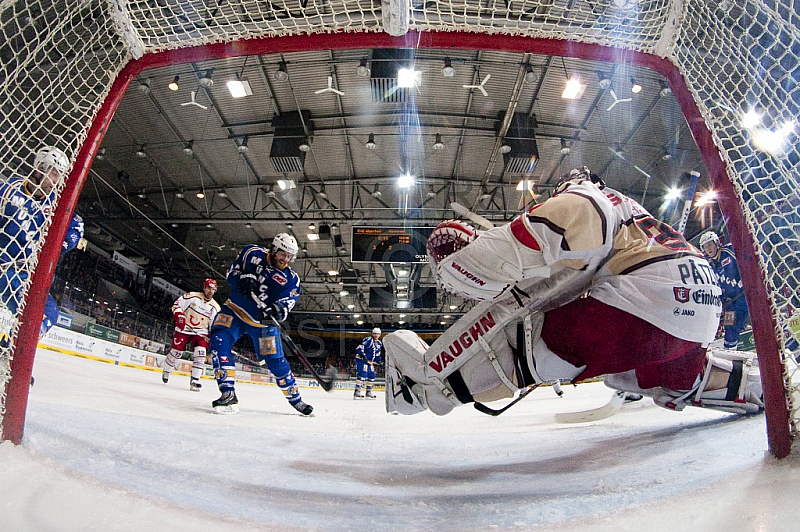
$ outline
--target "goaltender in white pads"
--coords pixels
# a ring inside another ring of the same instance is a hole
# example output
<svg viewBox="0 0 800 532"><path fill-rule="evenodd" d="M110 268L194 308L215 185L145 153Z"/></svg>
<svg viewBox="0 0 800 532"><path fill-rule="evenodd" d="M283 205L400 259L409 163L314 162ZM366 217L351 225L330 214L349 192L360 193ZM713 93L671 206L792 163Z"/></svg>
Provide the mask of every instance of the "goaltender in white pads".
<svg viewBox="0 0 800 532"><path fill-rule="evenodd" d="M759 374L747 354L731 361L707 353L706 345L714 338L721 311L720 292L714 273L700 252L669 226L653 218L641 205L606 186L585 168L572 172L560 181L553 197L506 225L476 235L474 228L457 221L445 221L430 236L428 249L440 286L451 293L483 301L443 334L430 348L410 330L388 334L384 341L387 352L387 410L410 414L427 408L441 416L462 403L510 397L518 389L551 379L581 380L605 374L610 387L651 395L659 405L678 410L687 404L717 408L738 413L756 413L761 407Z"/></svg>

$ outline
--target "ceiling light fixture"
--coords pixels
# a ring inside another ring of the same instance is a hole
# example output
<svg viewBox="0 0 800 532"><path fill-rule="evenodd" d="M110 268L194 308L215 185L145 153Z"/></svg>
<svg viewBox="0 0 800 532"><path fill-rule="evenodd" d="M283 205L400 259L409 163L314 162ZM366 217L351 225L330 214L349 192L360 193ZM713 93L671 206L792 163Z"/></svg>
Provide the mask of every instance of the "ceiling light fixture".
<svg viewBox="0 0 800 532"><path fill-rule="evenodd" d="M510 145L504 140L503 140L499 148L499 153L504 154L510 153L512 149Z"/></svg>
<svg viewBox="0 0 800 532"><path fill-rule="evenodd" d="M237 148L238 153L243 154L247 153L249 149L248 142L248 137L243 137L241 143Z"/></svg>
<svg viewBox="0 0 800 532"><path fill-rule="evenodd" d="M145 151L145 146L143 145L141 145L138 150L137 149L136 155L141 158L145 158L147 155Z"/></svg>
<svg viewBox="0 0 800 532"><path fill-rule="evenodd" d="M222 198L227 198L228 196L224 189L218 192L218 196Z"/></svg>
<svg viewBox="0 0 800 532"><path fill-rule="evenodd" d="M183 199L185 196L183 190L179 190L175 193L175 197L179 199Z"/></svg>
<svg viewBox="0 0 800 532"><path fill-rule="evenodd" d="M451 59L448 57L444 57L444 65L445 65L442 69L442 75L449 78L454 76L455 72L454 68L453 68Z"/></svg>
<svg viewBox="0 0 800 532"><path fill-rule="evenodd" d="M533 180L525 179L520 181L516 187L517 192L518 191L533 191L534 189L534 184Z"/></svg>
<svg viewBox="0 0 800 532"><path fill-rule="evenodd" d="M376 183L374 187L374 189L371 193L371 194L374 198L378 198L381 197L382 194L380 190L379 189L379 185Z"/></svg>
<svg viewBox="0 0 800 532"><path fill-rule="evenodd" d="M434 150L442 150L446 147L442 141L441 134L437 133L436 133L435 137L435 141L433 145Z"/></svg>
<svg viewBox="0 0 800 532"><path fill-rule="evenodd" d="M531 65L526 65L525 68L524 82L528 84L532 84L536 82L539 77L533 69Z"/></svg>
<svg viewBox="0 0 800 532"><path fill-rule="evenodd" d="M367 142L364 147L370 150L373 150L377 148L377 146L375 142L374 135L373 133L369 133Z"/></svg>
<svg viewBox="0 0 800 532"><path fill-rule="evenodd" d="M666 97L673 93L668 83L664 80L657 80L659 81L660 89L660 96L662 97Z"/></svg>
<svg viewBox="0 0 800 532"><path fill-rule="evenodd" d="M192 156L193 154L193 140L191 140L186 143L184 148L183 151L186 156Z"/></svg>
<svg viewBox="0 0 800 532"><path fill-rule="evenodd" d="M226 85L230 93L233 98L240 98L252 95L253 94L252 89L249 83L246 79L239 79L237 76L237 79L228 81Z"/></svg>
<svg viewBox="0 0 800 532"><path fill-rule="evenodd" d="M284 82L289 79L288 71L287 70L287 66L285 62L281 61L277 70L274 75L274 79L278 81Z"/></svg>
<svg viewBox="0 0 800 532"><path fill-rule="evenodd" d="M298 149L302 152L306 152L310 151L311 148L309 139L306 137L298 147Z"/></svg>
<svg viewBox="0 0 800 532"><path fill-rule="evenodd" d="M103 160L105 157L106 152L106 148L104 147L103 147L99 149L96 156L95 155L95 159L99 160Z"/></svg>
<svg viewBox="0 0 800 532"><path fill-rule="evenodd" d="M196 193L196 197L199 199L201 199L205 198L205 196L204 192L200 191Z"/></svg>
<svg viewBox="0 0 800 532"><path fill-rule="evenodd" d="M315 241L319 240L319 235L315 233L308 233L307 236L308 240L311 241Z"/></svg>
<svg viewBox="0 0 800 532"><path fill-rule="evenodd" d="M400 188L410 188L414 183L415 178L407 172L404 174L398 177L397 182L397 186Z"/></svg>
<svg viewBox="0 0 800 532"><path fill-rule="evenodd" d="M176 75L173 80L168 85L168 87L171 91L175 91L179 90L179 75Z"/></svg>
<svg viewBox="0 0 800 532"><path fill-rule="evenodd" d="M356 72L357 76L362 77L368 77L370 74L370 69L368 65L368 58L366 57L361 58L359 66L356 68Z"/></svg>
<svg viewBox="0 0 800 532"><path fill-rule="evenodd" d="M421 76L421 72L416 71L412 68L400 68L397 73L397 80L399 88L411 88L415 86L420 84Z"/></svg>
<svg viewBox="0 0 800 532"><path fill-rule="evenodd" d="M599 87L604 90L610 88L612 85L612 81L611 77L602 72L598 72L599 82Z"/></svg>
<svg viewBox="0 0 800 532"><path fill-rule="evenodd" d="M582 83L579 77L575 76L568 79L564 90L561 96L564 99L580 99L585 91L586 85Z"/></svg>
<svg viewBox="0 0 800 532"><path fill-rule="evenodd" d="M137 195L137 197L141 199L145 199L147 197L144 189L140 189Z"/></svg>
<svg viewBox="0 0 800 532"><path fill-rule="evenodd" d="M200 85L205 88L209 88L212 87L214 82L211 76L212 76L213 69L209 69L197 77Z"/></svg>
<svg viewBox="0 0 800 532"><path fill-rule="evenodd" d="M560 152L562 155L566 155L570 154L571 150L569 146L568 147L567 142L565 138L561 138L560 141Z"/></svg>
<svg viewBox="0 0 800 532"><path fill-rule="evenodd" d="M139 92L144 95L148 95L150 93L151 89L151 79L153 79L149 77L141 81L137 88L138 88Z"/></svg>
<svg viewBox="0 0 800 532"><path fill-rule="evenodd" d="M631 92L635 94L637 94L642 91L642 86L634 79L636 78L631 77Z"/></svg>
<svg viewBox="0 0 800 532"><path fill-rule="evenodd" d="M315 231L316 229L316 225L314 223L310 223L312 224L309 224L308 229L311 231Z"/></svg>

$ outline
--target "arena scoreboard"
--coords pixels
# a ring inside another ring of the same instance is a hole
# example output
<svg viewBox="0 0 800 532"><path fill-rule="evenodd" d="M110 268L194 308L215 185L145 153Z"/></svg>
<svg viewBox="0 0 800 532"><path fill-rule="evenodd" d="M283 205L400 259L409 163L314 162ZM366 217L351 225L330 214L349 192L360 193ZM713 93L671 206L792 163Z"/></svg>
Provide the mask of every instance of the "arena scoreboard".
<svg viewBox="0 0 800 532"><path fill-rule="evenodd" d="M353 226L352 231L351 262L382 263L424 263L428 261L426 250L426 243L433 227L366 226Z"/></svg>

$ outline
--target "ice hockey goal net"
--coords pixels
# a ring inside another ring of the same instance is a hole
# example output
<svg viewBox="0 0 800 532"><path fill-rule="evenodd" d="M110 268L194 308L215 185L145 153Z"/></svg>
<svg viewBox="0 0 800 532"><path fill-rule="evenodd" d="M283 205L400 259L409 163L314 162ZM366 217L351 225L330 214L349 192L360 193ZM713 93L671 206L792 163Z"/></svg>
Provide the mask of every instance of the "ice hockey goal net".
<svg viewBox="0 0 800 532"><path fill-rule="evenodd" d="M797 363L784 352L786 322L797 308L800 247L798 224L800 157L795 120L800 116L800 19L792 1L721 0L709 3L698 0L542 0L532 1L460 0L429 2L401 0L330 0L226 1L23 0L0 3L0 135L4 149L0 153L3 175L28 175L35 150L43 143L65 150L73 165L68 179L61 186L56 210L48 213L28 269L32 272L19 286L26 304L2 320L11 342L0 349L3 438L21 441L30 372L44 302L67 224L100 141L114 111L132 77L145 68L227 56L313 49L424 46L513 50L633 63L654 69L667 79L683 110L715 186L740 261L764 380L770 450L779 457L789 454L797 432ZM790 135L782 153L770 155L757 147L757 137L780 130ZM743 115L752 108L761 112L760 125L747 129L742 126ZM4 263L3 275L14 275Z"/></svg>

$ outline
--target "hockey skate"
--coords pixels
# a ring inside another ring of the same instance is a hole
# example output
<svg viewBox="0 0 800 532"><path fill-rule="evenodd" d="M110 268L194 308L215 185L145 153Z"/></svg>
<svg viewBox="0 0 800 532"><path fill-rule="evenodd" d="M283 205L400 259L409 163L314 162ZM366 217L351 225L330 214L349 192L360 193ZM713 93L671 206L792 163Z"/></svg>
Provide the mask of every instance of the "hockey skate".
<svg viewBox="0 0 800 532"><path fill-rule="evenodd" d="M677 411L683 410L687 405L708 408L743 415L755 414L763 410L762 389L759 370L753 353L728 351L722 352L713 349L708 352L706 368L690 390L675 390L659 387L648 389L639 388L633 371L605 376L605 386L625 392L650 396L658 406ZM728 374L726 386L716 389L708 390L709 382L712 378L712 373L719 375Z"/></svg>
<svg viewBox="0 0 800 532"><path fill-rule="evenodd" d="M220 397L212 402L212 406L217 414L234 414L239 413L238 400L234 391L224 391Z"/></svg>
<svg viewBox="0 0 800 532"><path fill-rule="evenodd" d="M192 391L198 392L201 390L202 386L199 379L195 378L191 378L190 380L189 389Z"/></svg>
<svg viewBox="0 0 800 532"><path fill-rule="evenodd" d="M169 373L163 372L161 378L163 383L166 384L168 383L169 377Z"/></svg>
<svg viewBox="0 0 800 532"><path fill-rule="evenodd" d="M301 400L296 403L291 403L294 408L303 415L307 416L311 415L313 411L313 406L306 404Z"/></svg>
<svg viewBox="0 0 800 532"><path fill-rule="evenodd" d="M354 400L359 399L363 399L366 397L359 391L361 390L355 390L353 396L353 398Z"/></svg>
<svg viewBox="0 0 800 532"><path fill-rule="evenodd" d="M366 393L365 398L368 399L377 399L377 395L373 394L372 390L368 390Z"/></svg>

